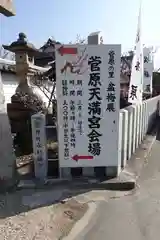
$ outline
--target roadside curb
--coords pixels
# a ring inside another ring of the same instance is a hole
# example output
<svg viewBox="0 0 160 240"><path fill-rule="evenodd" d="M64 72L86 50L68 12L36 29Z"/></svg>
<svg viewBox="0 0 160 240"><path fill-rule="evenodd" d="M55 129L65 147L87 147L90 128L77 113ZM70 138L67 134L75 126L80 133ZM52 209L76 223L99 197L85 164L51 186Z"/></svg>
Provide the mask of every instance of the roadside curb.
<svg viewBox="0 0 160 240"><path fill-rule="evenodd" d="M135 188L137 184L137 180L140 175L142 169L146 161L146 159L150 153L152 149L152 147L156 140L156 135L146 135L146 136L144 140L128 162L126 166L122 172L120 173L119 178L122 179L128 179L129 182L132 181L134 182L134 187L132 188Z"/></svg>
<svg viewBox="0 0 160 240"><path fill-rule="evenodd" d="M21 180L18 186L17 185L17 190L30 189L45 189L52 188L53 190L53 185L55 190L58 188L73 189L74 189L95 190L118 190L125 191L133 189L135 187L135 183L134 179L122 180L117 179L113 179L113 180L100 181L98 180L97 179L95 183L90 183L89 179L88 181L84 183L83 181L81 182L76 182L76 179L74 183L68 182L69 183L64 183L47 185L38 185L33 181L29 180L31 181L24 180L22 183Z"/></svg>
<svg viewBox="0 0 160 240"><path fill-rule="evenodd" d="M85 214L73 227L70 233L65 237L61 239L66 240L74 240L81 232L88 224L91 218L92 218L96 211L98 207L98 204L94 203L88 203L89 208L88 210Z"/></svg>

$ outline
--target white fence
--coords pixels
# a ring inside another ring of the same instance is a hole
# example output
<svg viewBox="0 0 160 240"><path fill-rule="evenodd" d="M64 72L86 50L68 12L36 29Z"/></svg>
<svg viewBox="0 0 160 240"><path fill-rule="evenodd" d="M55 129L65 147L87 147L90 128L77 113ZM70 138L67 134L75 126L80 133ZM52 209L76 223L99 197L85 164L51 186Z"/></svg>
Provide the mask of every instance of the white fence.
<svg viewBox="0 0 160 240"><path fill-rule="evenodd" d="M120 161L117 161L119 165L115 166L117 169L116 173L120 173L121 168L125 167L127 162L135 152L143 140L148 131L150 131L154 123L157 111L158 100L160 100L160 95L151 99L145 101L140 105L135 106L133 105L120 110L119 131L119 147L118 152L119 150ZM47 166L48 164L44 164L44 161L48 161L46 153L44 156L45 159L41 159L42 162L36 160L36 156L38 158L37 148L36 144L37 140L36 134L33 134L32 141L33 139L33 151L35 159L36 168L37 170L37 162L42 169L42 165ZM45 128L47 127L43 125L43 131L42 129L41 134L43 145L43 151L47 152L47 143L43 141L47 137L42 135L46 134ZM40 169L39 168L39 174L35 174L40 178L45 178L47 172L45 168L43 173L44 170ZM41 113L40 116L36 115L37 116L32 116L32 128L35 128L35 119L39 119L43 117ZM37 130L32 129L33 133ZM112 168L109 166L108 167L106 162L106 167ZM111 160L113 156L109 156ZM113 175L115 172L113 170ZM107 143L107 138L106 141ZM109 138L108 141L109 143Z"/></svg>
<svg viewBox="0 0 160 240"><path fill-rule="evenodd" d="M121 110L120 113L120 126L122 130L120 131L119 138L119 142L121 142L121 165L123 168L126 164L127 160L129 160L141 143L143 140L147 132L151 130L152 126L153 126L156 115L158 100L160 100L160 96L158 96L151 99L145 101L140 105L134 106L132 105Z"/></svg>

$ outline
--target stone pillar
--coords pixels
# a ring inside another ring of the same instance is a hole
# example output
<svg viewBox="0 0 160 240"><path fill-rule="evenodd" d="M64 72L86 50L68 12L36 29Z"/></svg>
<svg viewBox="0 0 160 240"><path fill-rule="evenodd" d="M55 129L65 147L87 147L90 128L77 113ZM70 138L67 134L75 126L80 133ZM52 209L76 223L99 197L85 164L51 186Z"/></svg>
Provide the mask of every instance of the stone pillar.
<svg viewBox="0 0 160 240"><path fill-rule="evenodd" d="M136 147L137 149L139 145L139 141L140 129L140 106L142 104L137 105L137 125L136 123L137 127L137 134L136 143Z"/></svg>
<svg viewBox="0 0 160 240"><path fill-rule="evenodd" d="M131 157L132 151L132 145L133 129L133 109L130 105L129 107L125 108L128 112L128 139L127 154L127 159L128 161Z"/></svg>
<svg viewBox="0 0 160 240"><path fill-rule="evenodd" d="M4 97L2 80L1 75L1 71L0 74L0 192L3 191L7 190L10 187L14 186L16 181L15 172L16 174L16 158L13 149L13 143L12 138L10 125L7 113L6 112L4 105Z"/></svg>
<svg viewBox="0 0 160 240"><path fill-rule="evenodd" d="M0 192L2 192L8 190L9 188L14 186L16 182L16 158L13 149L13 144L10 125L7 113L5 109L5 99L3 89L3 85L2 81L1 72L0 73ZM0 3L0 13L8 17L13 15L14 17L15 13L13 5L13 0L1 0Z"/></svg>
<svg viewBox="0 0 160 240"><path fill-rule="evenodd" d="M120 111L122 114L122 167L125 167L126 166L127 158L127 152L128 136L128 111L124 109L120 109L122 110Z"/></svg>
<svg viewBox="0 0 160 240"><path fill-rule="evenodd" d="M137 146L136 144L138 135L137 134L137 128L138 130L137 125L137 115L138 117L137 106L135 105L131 105L130 108L132 108L133 112L133 118L132 133L132 153L134 153L137 147Z"/></svg>
<svg viewBox="0 0 160 240"><path fill-rule="evenodd" d="M36 113L38 114L32 115L31 119L32 127L32 133L33 151L34 162L35 176L36 178L43 181L44 180L47 178L48 168L47 148L46 135L46 126L45 115L40 113Z"/></svg>

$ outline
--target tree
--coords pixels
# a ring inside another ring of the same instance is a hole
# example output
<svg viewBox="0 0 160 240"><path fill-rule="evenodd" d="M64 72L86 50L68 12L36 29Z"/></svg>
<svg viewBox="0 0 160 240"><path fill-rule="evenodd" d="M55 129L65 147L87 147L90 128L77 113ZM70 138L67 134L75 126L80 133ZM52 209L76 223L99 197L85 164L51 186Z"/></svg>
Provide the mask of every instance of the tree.
<svg viewBox="0 0 160 240"><path fill-rule="evenodd" d="M127 53L122 55L121 60L121 73L123 73L125 75L130 76L131 72L132 61L134 53L134 51L130 50L132 51L127 52Z"/></svg>
<svg viewBox="0 0 160 240"><path fill-rule="evenodd" d="M49 78L49 71L44 74L38 75L40 74L36 74L33 76L31 82L32 80L33 87L36 86L44 95L48 100L48 105L46 109L47 112L52 102L53 103L55 100L55 95L56 81L55 77L53 78ZM48 70L52 71L56 70L53 68L52 70L52 68Z"/></svg>
<svg viewBox="0 0 160 240"><path fill-rule="evenodd" d="M75 41L70 41L69 44L86 44L87 40L84 38L79 35L81 34L77 34Z"/></svg>
<svg viewBox="0 0 160 240"><path fill-rule="evenodd" d="M55 93L56 85L55 68L55 62L53 61L52 65L51 63L51 68L46 73L42 74L34 74L34 75L31 80L32 84L38 88L39 88L42 93L43 93L46 98L48 98L48 105L46 110L48 110L51 104L55 105ZM70 42L69 44L84 44L86 43L86 39L82 38L78 33L74 42ZM56 42L55 37L54 39L53 37L49 39L54 42L54 45ZM31 104L27 104L27 102L25 102L25 105L29 107L30 105ZM39 103L37 109L38 110L39 108ZM26 97L26 101L27 101L28 97ZM22 98L23 100L23 95ZM30 101L31 103L31 100Z"/></svg>
<svg viewBox="0 0 160 240"><path fill-rule="evenodd" d="M131 50L129 51L128 52L129 56L133 57L134 53L134 52L135 51Z"/></svg>

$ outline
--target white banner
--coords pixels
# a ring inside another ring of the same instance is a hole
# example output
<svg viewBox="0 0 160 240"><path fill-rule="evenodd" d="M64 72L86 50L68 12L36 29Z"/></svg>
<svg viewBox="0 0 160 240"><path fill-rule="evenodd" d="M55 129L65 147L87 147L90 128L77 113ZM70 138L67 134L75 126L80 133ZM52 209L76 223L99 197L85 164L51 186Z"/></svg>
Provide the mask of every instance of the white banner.
<svg viewBox="0 0 160 240"><path fill-rule="evenodd" d="M129 91L128 98L128 102L132 103L133 104L137 104L142 102L143 81L144 67L143 61L144 63L143 56L143 48L141 36L141 7L140 9L138 21L138 24L136 40L135 50L133 59L132 64L131 76L130 81Z"/></svg>
<svg viewBox="0 0 160 240"><path fill-rule="evenodd" d="M153 58L152 53L150 49L151 48L144 48L143 52L144 54L144 75L143 88L143 92L152 94L152 78L154 66L153 63Z"/></svg>
<svg viewBox="0 0 160 240"><path fill-rule="evenodd" d="M74 45L56 46L56 77L58 116L58 128L59 150L59 155L60 167L71 167L94 166L117 166L118 156L118 148L119 110L120 80L120 67L121 45L105 45Z"/></svg>

